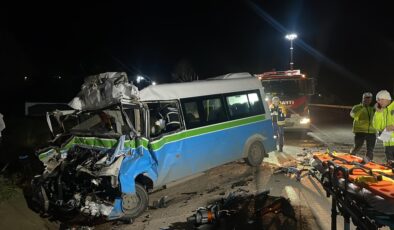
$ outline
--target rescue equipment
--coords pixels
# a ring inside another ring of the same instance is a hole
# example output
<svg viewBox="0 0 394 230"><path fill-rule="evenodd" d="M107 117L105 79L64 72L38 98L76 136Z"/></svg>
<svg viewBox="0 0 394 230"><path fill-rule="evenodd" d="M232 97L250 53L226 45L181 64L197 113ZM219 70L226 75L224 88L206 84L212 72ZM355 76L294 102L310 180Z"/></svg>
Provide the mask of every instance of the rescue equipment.
<svg viewBox="0 0 394 230"><path fill-rule="evenodd" d="M357 229L377 229L384 226L388 226L394 229L394 179L393 168L389 165L384 165L373 162L365 162L363 158L346 153L328 152L314 152L311 161L311 167L309 174L316 178L320 182L327 193L327 197L332 197L331 220L331 229L336 229L336 218L339 211L344 218L344 229L350 229L350 218Z"/></svg>

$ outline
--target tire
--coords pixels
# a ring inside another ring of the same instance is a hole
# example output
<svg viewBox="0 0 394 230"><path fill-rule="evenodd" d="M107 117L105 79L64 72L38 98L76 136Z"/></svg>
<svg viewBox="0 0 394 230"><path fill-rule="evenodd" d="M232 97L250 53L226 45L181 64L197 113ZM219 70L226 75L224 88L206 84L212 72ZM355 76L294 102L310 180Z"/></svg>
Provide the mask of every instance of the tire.
<svg viewBox="0 0 394 230"><path fill-rule="evenodd" d="M258 141L254 141L249 147L247 152L247 156L245 159L246 163L251 166L256 167L256 166L260 166L262 162L265 155L265 151L262 143Z"/></svg>
<svg viewBox="0 0 394 230"><path fill-rule="evenodd" d="M136 183L136 194L139 200L136 208L126 213L124 217L121 218L126 221L126 220L135 218L139 216L147 209L149 202L149 197L147 192L144 186L138 183Z"/></svg>

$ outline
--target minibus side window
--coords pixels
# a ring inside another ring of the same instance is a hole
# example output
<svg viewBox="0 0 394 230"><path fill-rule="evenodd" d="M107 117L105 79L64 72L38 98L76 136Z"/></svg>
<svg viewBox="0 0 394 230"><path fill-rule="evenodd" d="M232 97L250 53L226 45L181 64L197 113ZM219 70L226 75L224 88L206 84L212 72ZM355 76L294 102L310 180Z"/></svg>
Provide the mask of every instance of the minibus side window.
<svg viewBox="0 0 394 230"><path fill-rule="evenodd" d="M150 121L150 137L155 138L160 136L166 134L179 130L182 126L179 113L178 107L176 102L167 101L165 102L153 102L148 104L150 117L149 119Z"/></svg>
<svg viewBox="0 0 394 230"><path fill-rule="evenodd" d="M221 98L212 98L203 100L202 101L204 111L204 115L205 123L209 123L222 122L227 120L226 114Z"/></svg>
<svg viewBox="0 0 394 230"><path fill-rule="evenodd" d="M248 95L249 105L250 103L251 112L254 114L262 114L264 113L264 109L259 97L257 93L249 93Z"/></svg>
<svg viewBox="0 0 394 230"><path fill-rule="evenodd" d="M200 113L199 115L198 105L196 101L192 101L188 102L184 102L183 105L185 117L186 124L187 128L193 128L201 126L200 123L201 125Z"/></svg>
<svg viewBox="0 0 394 230"><path fill-rule="evenodd" d="M229 110L230 116L233 118L238 118L247 117L250 113L250 108L248 100L247 94L243 94L239 95L227 96L226 98Z"/></svg>

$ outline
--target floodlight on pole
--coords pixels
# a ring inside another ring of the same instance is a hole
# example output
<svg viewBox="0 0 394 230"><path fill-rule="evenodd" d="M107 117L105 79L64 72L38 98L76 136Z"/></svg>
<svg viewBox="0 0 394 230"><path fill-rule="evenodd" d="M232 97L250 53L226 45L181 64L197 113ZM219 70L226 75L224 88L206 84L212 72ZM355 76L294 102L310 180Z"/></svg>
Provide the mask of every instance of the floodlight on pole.
<svg viewBox="0 0 394 230"><path fill-rule="evenodd" d="M294 66L293 57L293 40L297 38L297 34L293 33L292 34L288 34L284 37L289 40L290 40L290 70L293 70L293 64Z"/></svg>
<svg viewBox="0 0 394 230"><path fill-rule="evenodd" d="M139 83L145 79L143 76L139 75L136 77L137 84L138 83Z"/></svg>
<svg viewBox="0 0 394 230"><path fill-rule="evenodd" d="M154 81L148 76L146 75L142 76L144 75L138 75L137 74L136 79L137 84L141 84L139 83L144 82L151 84L151 85L155 85L158 83Z"/></svg>

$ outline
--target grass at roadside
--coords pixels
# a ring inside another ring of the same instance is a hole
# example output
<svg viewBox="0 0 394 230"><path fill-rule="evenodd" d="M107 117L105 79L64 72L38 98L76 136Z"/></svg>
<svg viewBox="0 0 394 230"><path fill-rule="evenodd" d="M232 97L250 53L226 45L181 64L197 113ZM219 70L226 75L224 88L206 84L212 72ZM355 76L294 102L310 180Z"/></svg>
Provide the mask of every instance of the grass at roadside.
<svg viewBox="0 0 394 230"><path fill-rule="evenodd" d="M5 178L4 176L0 175L0 203L11 198L17 191L17 186L15 182L14 177Z"/></svg>

